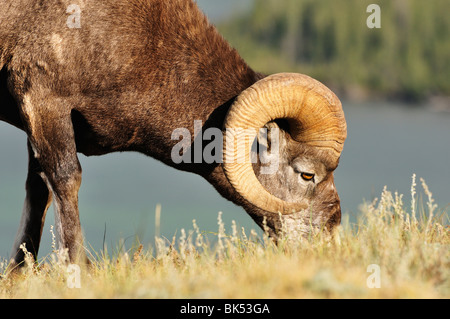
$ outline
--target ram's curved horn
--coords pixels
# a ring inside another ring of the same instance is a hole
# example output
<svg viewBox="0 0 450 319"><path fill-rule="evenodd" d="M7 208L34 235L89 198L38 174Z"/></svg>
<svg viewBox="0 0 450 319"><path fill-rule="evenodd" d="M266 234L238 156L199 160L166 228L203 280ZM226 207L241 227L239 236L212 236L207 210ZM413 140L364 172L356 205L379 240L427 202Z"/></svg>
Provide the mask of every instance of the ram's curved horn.
<svg viewBox="0 0 450 319"><path fill-rule="evenodd" d="M346 122L340 101L333 92L321 83L305 75L286 73L281 73L267 77L259 81L239 95L229 111L224 124L226 131L226 138L224 146L224 170L228 179L237 192L249 202L263 210L269 212L287 214L307 208L304 203L293 203L284 201L269 193L261 184L254 173L249 154L250 150L248 146L254 141L259 129L269 122L278 119L286 119L289 124L290 133L293 139L308 146L318 148L324 151L330 164L337 166L347 134ZM245 133L246 138L239 138L239 134ZM243 153L238 150L248 149ZM238 142L234 143L236 136Z"/></svg>

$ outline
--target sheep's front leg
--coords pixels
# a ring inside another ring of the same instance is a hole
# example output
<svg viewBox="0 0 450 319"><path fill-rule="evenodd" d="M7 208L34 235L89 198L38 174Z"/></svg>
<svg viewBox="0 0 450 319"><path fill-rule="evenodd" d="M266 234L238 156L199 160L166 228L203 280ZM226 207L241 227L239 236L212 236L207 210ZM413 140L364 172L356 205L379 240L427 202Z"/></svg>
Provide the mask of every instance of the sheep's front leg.
<svg viewBox="0 0 450 319"><path fill-rule="evenodd" d="M28 167L28 173L26 183L26 196L20 224L13 247L11 257L11 264L12 268L23 265L24 253L20 246L24 243L26 249L31 252L36 260L39 249L40 242L45 219L46 213L51 203L51 194L45 182L42 178L42 169L34 154L28 141L28 154L29 158Z"/></svg>
<svg viewBox="0 0 450 319"><path fill-rule="evenodd" d="M68 249L69 258L71 262L76 263L85 258L84 254L83 241L78 208L78 193L81 183L81 167L78 160L76 152L75 143L71 137L60 142L57 142L53 139L43 142L38 139L35 143L36 152L41 154L39 160L43 170L47 184L52 191L54 197L53 201L55 208L55 224L59 237L59 249Z"/></svg>
<svg viewBox="0 0 450 319"><path fill-rule="evenodd" d="M59 237L59 249L68 249L70 262L75 263L87 261L84 251L78 208L78 193L81 183L81 167L77 155L75 137L70 112L69 103L58 98L52 99L46 93L45 98L37 94L35 100L31 97L27 99L23 108L26 112L23 117L27 123L27 132L34 155L41 167L43 179L53 194L53 201L55 208L55 224Z"/></svg>

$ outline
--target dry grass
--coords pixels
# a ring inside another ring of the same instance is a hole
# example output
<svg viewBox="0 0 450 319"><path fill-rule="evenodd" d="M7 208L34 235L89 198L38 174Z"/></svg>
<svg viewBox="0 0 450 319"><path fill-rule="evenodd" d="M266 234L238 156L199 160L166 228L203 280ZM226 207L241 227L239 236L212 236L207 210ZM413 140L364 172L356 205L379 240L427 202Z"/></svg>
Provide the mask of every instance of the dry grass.
<svg viewBox="0 0 450 319"><path fill-rule="evenodd" d="M188 232L182 230L180 236L171 240L157 238L155 248L144 249L139 245L111 256L106 252L96 255L90 267L81 269L80 282L81 288L69 289L67 283L71 276L64 253L55 252L37 265L29 260L22 274L13 277L7 276L0 280L0 298L449 298L449 240L448 215L443 211L438 211L427 185L422 181L423 190L427 199L423 206L417 198L414 176L412 190L412 202L407 205L403 203L401 195L393 194L385 189L378 200L361 208L363 213L356 226L344 221L333 239L318 236L309 239L295 240L287 237L276 247L266 235L259 236L253 231L248 233L232 224L227 232L219 214L219 231L213 238L201 232L194 221L192 230ZM369 288L367 282L372 273L368 272L368 266L373 264L380 266L380 288Z"/></svg>

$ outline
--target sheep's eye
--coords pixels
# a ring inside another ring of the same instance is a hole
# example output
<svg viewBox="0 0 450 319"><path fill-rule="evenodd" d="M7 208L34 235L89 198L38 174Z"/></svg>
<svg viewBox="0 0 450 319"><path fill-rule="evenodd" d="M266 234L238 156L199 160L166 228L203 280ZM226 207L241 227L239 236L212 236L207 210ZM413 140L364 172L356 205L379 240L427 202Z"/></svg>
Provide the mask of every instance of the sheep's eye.
<svg viewBox="0 0 450 319"><path fill-rule="evenodd" d="M311 181L313 180L315 175L313 174L305 173L301 173L301 177L306 181Z"/></svg>

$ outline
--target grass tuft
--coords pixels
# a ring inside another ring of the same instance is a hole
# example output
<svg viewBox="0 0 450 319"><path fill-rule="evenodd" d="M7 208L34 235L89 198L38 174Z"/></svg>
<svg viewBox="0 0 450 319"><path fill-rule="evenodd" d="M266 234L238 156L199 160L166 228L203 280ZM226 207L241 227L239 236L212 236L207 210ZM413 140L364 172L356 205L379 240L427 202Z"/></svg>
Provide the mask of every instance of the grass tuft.
<svg viewBox="0 0 450 319"><path fill-rule="evenodd" d="M67 252L55 249L51 255L38 262L29 259L20 274L13 276L6 275L7 261L0 262L0 270L4 277L0 281L0 298L347 298L450 298L449 268L450 264L448 216L446 211L438 209L424 180L420 180L426 199L425 205L417 197L415 176L413 176L411 191L411 203L405 204L402 195L391 192L385 187L379 198L362 206L360 217L356 224L351 224L345 217L332 238L319 234L306 238L289 238L288 234L275 245L265 232L261 237L253 230L238 229L236 223L232 222L228 233L221 212L218 216L218 232L214 234L202 232L194 219L192 231L182 230L170 240L158 236L155 240L155 246L146 248L138 242L128 249L122 245L112 256L106 251L91 253L91 266L78 268L68 267ZM80 288L71 289L73 283L78 281Z"/></svg>

